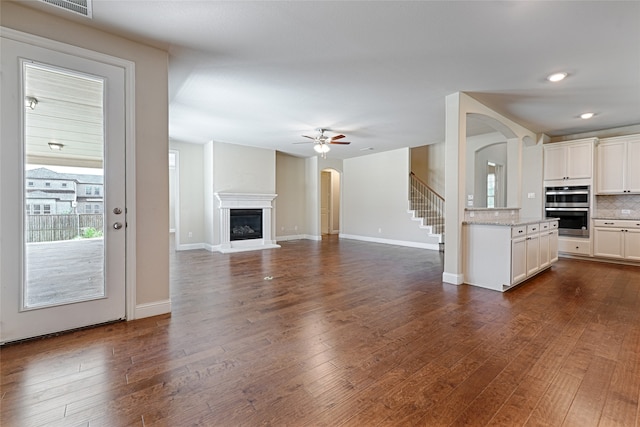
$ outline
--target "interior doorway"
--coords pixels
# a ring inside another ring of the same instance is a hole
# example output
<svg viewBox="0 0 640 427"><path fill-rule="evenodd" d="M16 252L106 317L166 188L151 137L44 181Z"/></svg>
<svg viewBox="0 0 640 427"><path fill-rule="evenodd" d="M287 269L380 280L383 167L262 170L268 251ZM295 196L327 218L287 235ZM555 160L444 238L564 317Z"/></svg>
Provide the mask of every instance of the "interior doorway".
<svg viewBox="0 0 640 427"><path fill-rule="evenodd" d="M320 212L321 234L324 235L339 234L340 230L340 194L341 176L339 172L333 169L325 169L321 171L320 190Z"/></svg>

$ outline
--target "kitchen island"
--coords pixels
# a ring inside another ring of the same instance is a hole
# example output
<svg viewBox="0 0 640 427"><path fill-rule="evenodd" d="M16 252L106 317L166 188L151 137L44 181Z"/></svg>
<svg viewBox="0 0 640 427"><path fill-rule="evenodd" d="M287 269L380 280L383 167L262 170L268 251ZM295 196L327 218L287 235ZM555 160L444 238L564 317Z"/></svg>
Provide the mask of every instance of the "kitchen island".
<svg viewBox="0 0 640 427"><path fill-rule="evenodd" d="M465 275L465 283L503 292L523 282L529 278L549 268L558 258L558 220L553 218L539 219L524 219L519 219L465 221L463 225L463 245L464 249L463 264Z"/></svg>

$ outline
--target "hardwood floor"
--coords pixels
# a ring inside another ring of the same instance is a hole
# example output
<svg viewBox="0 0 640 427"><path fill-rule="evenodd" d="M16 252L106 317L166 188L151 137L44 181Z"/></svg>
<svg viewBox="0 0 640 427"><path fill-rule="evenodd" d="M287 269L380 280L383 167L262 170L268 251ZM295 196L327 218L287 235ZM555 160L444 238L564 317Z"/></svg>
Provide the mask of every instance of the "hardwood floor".
<svg viewBox="0 0 640 427"><path fill-rule="evenodd" d="M323 241L283 241L281 249L223 255L201 251L176 252L171 256L173 314L114 324L1 348L1 426L255 426L410 426L484 425L499 426L638 426L640 390L640 267L562 259L549 271L504 294L483 289L442 284L442 254L438 252L331 238Z"/></svg>

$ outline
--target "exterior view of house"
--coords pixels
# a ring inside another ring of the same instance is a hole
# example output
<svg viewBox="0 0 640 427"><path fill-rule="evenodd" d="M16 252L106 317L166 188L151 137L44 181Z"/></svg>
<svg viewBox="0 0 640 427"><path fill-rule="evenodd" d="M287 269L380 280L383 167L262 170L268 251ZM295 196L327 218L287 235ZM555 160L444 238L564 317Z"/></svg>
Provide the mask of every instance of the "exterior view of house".
<svg viewBox="0 0 640 427"><path fill-rule="evenodd" d="M25 181L25 210L27 215L80 214L81 213L92 214L99 214L103 212L103 177L99 175L60 173L41 167L26 171Z"/></svg>

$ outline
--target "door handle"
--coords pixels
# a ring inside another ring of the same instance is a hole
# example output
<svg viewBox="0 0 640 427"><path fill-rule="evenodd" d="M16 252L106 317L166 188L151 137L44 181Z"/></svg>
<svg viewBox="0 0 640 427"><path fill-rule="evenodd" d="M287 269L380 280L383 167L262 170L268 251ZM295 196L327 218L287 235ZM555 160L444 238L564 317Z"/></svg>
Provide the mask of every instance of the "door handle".
<svg viewBox="0 0 640 427"><path fill-rule="evenodd" d="M116 222L113 224L113 228L116 230L118 230L122 228L123 227L122 223L118 222Z"/></svg>
<svg viewBox="0 0 640 427"><path fill-rule="evenodd" d="M122 212L123 211L119 208L117 207L113 209L113 213L117 215L121 214Z"/></svg>

